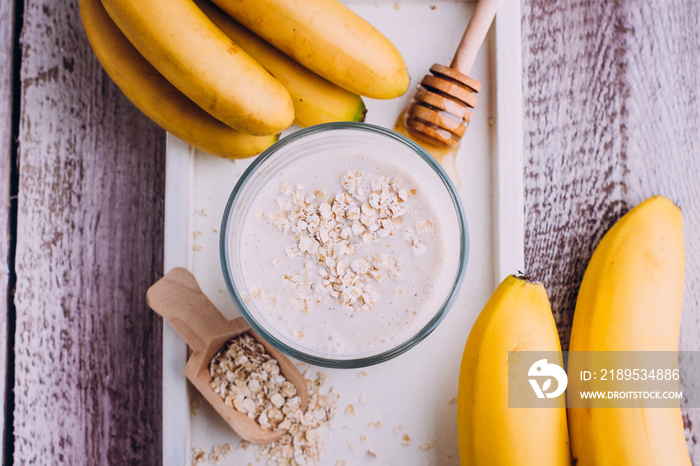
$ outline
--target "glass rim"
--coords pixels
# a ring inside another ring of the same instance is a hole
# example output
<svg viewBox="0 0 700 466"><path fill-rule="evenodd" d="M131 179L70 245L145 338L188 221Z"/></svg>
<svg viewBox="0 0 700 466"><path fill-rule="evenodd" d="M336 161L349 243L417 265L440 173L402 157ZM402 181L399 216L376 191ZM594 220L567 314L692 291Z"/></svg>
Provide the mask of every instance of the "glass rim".
<svg viewBox="0 0 700 466"><path fill-rule="evenodd" d="M251 328L276 349L303 362L329 368L357 368L370 366L387 361L409 350L428 336L446 316L457 297L465 275L469 252L468 227L462 204L456 189L444 169L427 151L410 139L394 131L375 125L362 122L332 122L301 129L281 139L261 153L242 174L233 189L225 206L220 230L219 247L220 259L224 280L230 296L239 311ZM460 230L459 235L460 249L457 271L447 297L433 316L417 333L391 349L373 355L344 359L337 359L313 355L287 345L269 332L258 322L248 310L233 280L229 258L229 225L236 201L246 184L262 164L282 148L306 136L333 130L353 130L381 134L409 147L435 171L447 190L454 207Z"/></svg>

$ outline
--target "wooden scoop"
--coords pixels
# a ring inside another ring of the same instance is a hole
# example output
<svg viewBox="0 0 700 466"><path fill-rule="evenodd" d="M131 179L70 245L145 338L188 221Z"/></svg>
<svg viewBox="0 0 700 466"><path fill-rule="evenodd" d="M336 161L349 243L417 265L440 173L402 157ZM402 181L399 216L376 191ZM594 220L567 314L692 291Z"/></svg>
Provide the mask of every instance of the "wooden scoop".
<svg viewBox="0 0 700 466"><path fill-rule="evenodd" d="M209 385L212 379L209 370L210 361L228 340L243 333L248 333L264 346L267 352L278 361L281 373L294 385L301 400L300 407L304 412L308 404L308 392L305 379L296 366L284 355L269 345L253 331L242 317L227 321L210 300L204 295L195 278L186 268L175 268L148 289L147 296L148 305L157 313L166 319L184 339L193 352L184 369L184 374L241 438L252 443L263 444L278 440L286 431L263 430L256 421L245 414L225 404L223 399Z"/></svg>
<svg viewBox="0 0 700 466"><path fill-rule="evenodd" d="M424 77L404 114L403 124L411 136L440 148L451 148L457 146L465 132L477 103L481 85L478 81L467 76L489 29L501 0L480 0L466 29L449 68L435 63L430 69L431 74Z"/></svg>

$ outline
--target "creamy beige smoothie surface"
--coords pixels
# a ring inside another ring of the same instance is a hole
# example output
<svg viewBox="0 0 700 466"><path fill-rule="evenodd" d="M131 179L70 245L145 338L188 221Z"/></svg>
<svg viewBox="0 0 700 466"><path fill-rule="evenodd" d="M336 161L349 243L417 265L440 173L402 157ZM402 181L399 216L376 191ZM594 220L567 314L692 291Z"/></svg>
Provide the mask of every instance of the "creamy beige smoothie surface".
<svg viewBox="0 0 700 466"><path fill-rule="evenodd" d="M399 166L382 157L355 153L332 154L332 164L328 154L310 155L294 162L264 185L255 199L243 226L240 255L246 284L256 306L265 320L294 346L331 355L366 355L393 347L417 333L432 317L442 303L450 277L445 277L443 224L429 192Z"/></svg>

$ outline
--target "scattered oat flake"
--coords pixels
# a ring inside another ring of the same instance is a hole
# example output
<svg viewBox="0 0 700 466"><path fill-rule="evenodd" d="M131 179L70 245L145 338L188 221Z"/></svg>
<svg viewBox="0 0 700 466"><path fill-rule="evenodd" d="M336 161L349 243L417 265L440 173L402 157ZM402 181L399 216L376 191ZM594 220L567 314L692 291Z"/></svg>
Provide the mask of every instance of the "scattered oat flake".
<svg viewBox="0 0 700 466"><path fill-rule="evenodd" d="M354 439L350 438L347 442L350 449L351 450L357 450L358 446Z"/></svg>
<svg viewBox="0 0 700 466"><path fill-rule="evenodd" d="M381 421L376 421L374 422L374 426L376 429L380 429L382 425Z"/></svg>
<svg viewBox="0 0 700 466"><path fill-rule="evenodd" d="M349 416L355 415L355 410L354 405L350 404L351 405L348 405L345 411L345 414Z"/></svg>
<svg viewBox="0 0 700 466"><path fill-rule="evenodd" d="M200 402L199 398L195 398L197 397L193 398L191 405L191 416L196 417L197 413L197 408L198 410L200 406Z"/></svg>
<svg viewBox="0 0 700 466"><path fill-rule="evenodd" d="M215 445L210 453L208 458L210 463L220 464L225 457L230 453L231 449L230 444L226 443L226 444Z"/></svg>
<svg viewBox="0 0 700 466"><path fill-rule="evenodd" d="M398 2L394 4L394 8L395 10L399 10L401 7L401 3Z"/></svg>
<svg viewBox="0 0 700 466"><path fill-rule="evenodd" d="M457 403L457 397L452 397L449 401L448 403L450 404L454 404Z"/></svg>
<svg viewBox="0 0 700 466"><path fill-rule="evenodd" d="M377 453L371 450L367 450L368 455L375 458L377 457Z"/></svg>
<svg viewBox="0 0 700 466"><path fill-rule="evenodd" d="M407 446L409 445L411 440L409 435L408 434L404 434L402 437L401 444L405 446Z"/></svg>
<svg viewBox="0 0 700 466"><path fill-rule="evenodd" d="M361 372L358 372L357 376L359 377L357 378L362 378L367 376L368 374L368 373L364 371L359 371Z"/></svg>
<svg viewBox="0 0 700 466"><path fill-rule="evenodd" d="M193 447L192 450L192 466L196 466L205 462L206 462L206 457L205 453L202 449L197 447Z"/></svg>
<svg viewBox="0 0 700 466"><path fill-rule="evenodd" d="M398 425L394 427L393 430L394 435L398 435L402 432L403 428L403 426L402 425Z"/></svg>
<svg viewBox="0 0 700 466"><path fill-rule="evenodd" d="M196 251L198 251L202 249L202 246L198 244L194 244L196 245L193 245L193 249Z"/></svg>
<svg viewBox="0 0 700 466"><path fill-rule="evenodd" d="M432 449L433 447L433 443L429 442L428 443L424 443L419 446L419 449L422 450L426 451Z"/></svg>
<svg viewBox="0 0 700 466"><path fill-rule="evenodd" d="M201 215L206 216L210 213L209 212L207 208L202 208L199 212Z"/></svg>
<svg viewBox="0 0 700 466"><path fill-rule="evenodd" d="M195 239L200 237L202 234L202 232L198 230L193 232L193 235Z"/></svg>
<svg viewBox="0 0 700 466"><path fill-rule="evenodd" d="M336 461L336 462L335 466L346 466L346 461L344 460L340 460Z"/></svg>
<svg viewBox="0 0 700 466"><path fill-rule="evenodd" d="M219 233L219 230L217 229L213 229L211 230L215 233Z"/></svg>
<svg viewBox="0 0 700 466"><path fill-rule="evenodd" d="M367 404L368 400L368 396L366 392L362 392L362 393L359 399L360 404L365 405Z"/></svg>
<svg viewBox="0 0 700 466"><path fill-rule="evenodd" d="M368 439L366 435L364 434L363 433L360 437L360 439L362 443L366 443Z"/></svg>

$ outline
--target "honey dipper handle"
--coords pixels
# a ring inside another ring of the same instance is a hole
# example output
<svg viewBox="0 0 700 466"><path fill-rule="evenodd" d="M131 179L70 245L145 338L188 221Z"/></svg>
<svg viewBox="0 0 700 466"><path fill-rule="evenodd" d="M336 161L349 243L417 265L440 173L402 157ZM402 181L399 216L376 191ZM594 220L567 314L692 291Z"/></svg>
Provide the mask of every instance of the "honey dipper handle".
<svg viewBox="0 0 700 466"><path fill-rule="evenodd" d="M147 293L147 303L154 311L169 321L175 329L195 352L205 351L207 347L214 337L222 333L221 330L229 323L211 301L203 293L192 273L184 268L175 268L150 287Z"/></svg>
<svg viewBox="0 0 700 466"><path fill-rule="evenodd" d="M502 0L480 0L477 4L473 15L464 33L450 66L463 74L468 75L493 20L497 10Z"/></svg>

